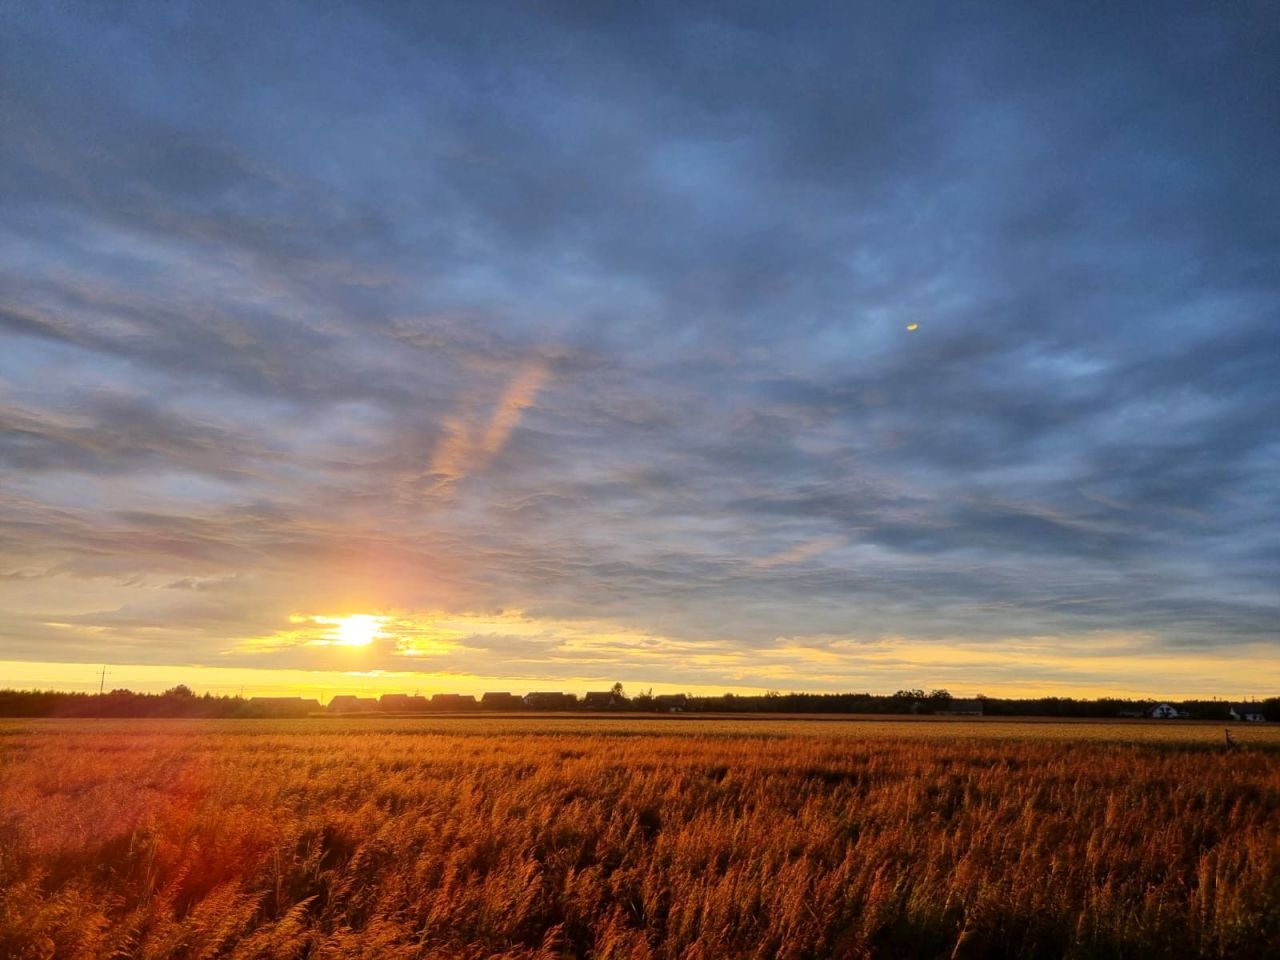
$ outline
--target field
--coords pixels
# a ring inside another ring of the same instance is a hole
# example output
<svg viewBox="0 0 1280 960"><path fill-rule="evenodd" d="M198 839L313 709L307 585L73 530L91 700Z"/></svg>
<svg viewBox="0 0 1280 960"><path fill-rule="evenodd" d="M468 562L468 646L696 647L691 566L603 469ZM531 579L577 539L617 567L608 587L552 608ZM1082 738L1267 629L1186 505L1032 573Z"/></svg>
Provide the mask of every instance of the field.
<svg viewBox="0 0 1280 960"><path fill-rule="evenodd" d="M1280 957L1280 729L1234 726L1241 751L1225 752L1221 724L625 719L437 719L428 720L180 721L7 721L0 724L0 958L372 958Z"/></svg>

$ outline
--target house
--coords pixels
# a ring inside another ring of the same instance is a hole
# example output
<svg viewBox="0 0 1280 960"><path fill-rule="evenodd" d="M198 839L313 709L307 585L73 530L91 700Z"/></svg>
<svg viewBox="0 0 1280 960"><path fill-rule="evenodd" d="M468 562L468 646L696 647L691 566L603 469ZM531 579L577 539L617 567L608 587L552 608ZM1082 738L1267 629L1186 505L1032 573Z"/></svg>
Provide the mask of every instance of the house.
<svg viewBox="0 0 1280 960"><path fill-rule="evenodd" d="M330 713L362 713L377 712L379 704L376 698L368 697L361 697L350 695L338 695L331 699L327 708Z"/></svg>
<svg viewBox="0 0 1280 960"><path fill-rule="evenodd" d="M428 706L426 698L419 695L393 694L383 694L379 699L379 709L384 712L424 712Z"/></svg>
<svg viewBox="0 0 1280 960"><path fill-rule="evenodd" d="M1153 707L1148 711L1147 716L1156 719L1175 719L1180 717L1180 712L1170 705L1166 703L1162 703Z"/></svg>
<svg viewBox="0 0 1280 960"><path fill-rule="evenodd" d="M984 716L984 707L982 699L953 699L944 701L935 711L935 715L978 716Z"/></svg>
<svg viewBox="0 0 1280 960"><path fill-rule="evenodd" d="M670 713L683 712L687 707L687 696L683 694L668 694L652 697L652 709L657 712L666 712Z"/></svg>
<svg viewBox="0 0 1280 960"><path fill-rule="evenodd" d="M523 697L525 706L531 709L542 710L563 710L572 709L577 706L577 698L574 694L558 692L530 692Z"/></svg>
<svg viewBox="0 0 1280 960"><path fill-rule="evenodd" d="M582 706L589 710L607 710L618 709L626 705L626 699L620 695L610 691L590 692L585 695Z"/></svg>
<svg viewBox="0 0 1280 960"><path fill-rule="evenodd" d="M1228 715L1229 719L1236 721L1251 722L1265 722L1266 718L1256 704L1246 704L1242 705L1234 705L1229 708Z"/></svg>
<svg viewBox="0 0 1280 960"><path fill-rule="evenodd" d="M482 709L491 710L515 710L523 707L523 701L517 696L509 692L485 692L481 698L480 705Z"/></svg>
<svg viewBox="0 0 1280 960"><path fill-rule="evenodd" d="M259 697L251 697L247 703L251 711L259 716L280 717L302 717L314 712L318 712L322 709L318 700L299 697Z"/></svg>
<svg viewBox="0 0 1280 960"><path fill-rule="evenodd" d="M454 693L439 693L432 696L430 703L430 709L434 711L454 711L474 709L477 705L474 695L462 695Z"/></svg>

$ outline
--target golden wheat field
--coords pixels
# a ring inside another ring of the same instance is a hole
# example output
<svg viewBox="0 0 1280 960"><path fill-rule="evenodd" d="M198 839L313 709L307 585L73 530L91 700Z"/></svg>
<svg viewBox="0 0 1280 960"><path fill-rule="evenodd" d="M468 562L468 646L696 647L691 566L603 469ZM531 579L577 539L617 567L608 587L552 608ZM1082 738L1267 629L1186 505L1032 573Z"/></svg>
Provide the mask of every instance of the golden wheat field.
<svg viewBox="0 0 1280 960"><path fill-rule="evenodd" d="M398 721L9 721L0 723L0 958L471 958L1280 957L1280 730L1234 728L1241 751L1224 751L1221 725L1166 724L436 718Z"/></svg>

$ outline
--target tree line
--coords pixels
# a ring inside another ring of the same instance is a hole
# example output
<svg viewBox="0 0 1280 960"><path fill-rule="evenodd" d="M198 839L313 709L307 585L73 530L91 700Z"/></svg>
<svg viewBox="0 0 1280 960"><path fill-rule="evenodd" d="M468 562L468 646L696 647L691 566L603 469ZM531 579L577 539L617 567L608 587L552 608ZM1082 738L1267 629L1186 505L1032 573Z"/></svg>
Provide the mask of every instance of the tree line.
<svg viewBox="0 0 1280 960"><path fill-rule="evenodd" d="M630 698L621 696L621 685L614 685L618 696L609 709L659 712L708 713L924 715L955 712L956 706L980 704L982 715L1006 717L1109 718L1141 715L1158 702L1166 702L1195 719L1226 720L1233 702L1214 699L1170 701L1112 698L1081 699L1060 697L1022 698L979 697L968 701L956 701L947 690L898 690L895 694L771 692L762 695L654 696L649 691ZM0 717L249 718L276 715L270 708L240 696L198 695L182 684L160 693L144 693L123 689L97 694L79 692L0 690ZM1270 721L1280 721L1280 696L1250 703Z"/></svg>

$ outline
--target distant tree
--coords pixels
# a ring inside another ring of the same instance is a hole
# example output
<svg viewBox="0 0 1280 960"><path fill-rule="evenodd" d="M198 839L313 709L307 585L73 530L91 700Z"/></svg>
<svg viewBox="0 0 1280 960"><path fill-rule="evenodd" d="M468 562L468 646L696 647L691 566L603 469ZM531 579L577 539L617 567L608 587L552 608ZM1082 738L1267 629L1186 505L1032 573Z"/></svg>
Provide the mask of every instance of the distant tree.
<svg viewBox="0 0 1280 960"><path fill-rule="evenodd" d="M935 701L949 701L953 699L953 696L945 689L935 689L928 694L928 699Z"/></svg>
<svg viewBox="0 0 1280 960"><path fill-rule="evenodd" d="M624 695L624 686L620 681L614 683L611 689L613 695L618 698L622 698Z"/></svg>
<svg viewBox="0 0 1280 960"><path fill-rule="evenodd" d="M195 696L192 690L184 684L179 684L163 692L165 697L170 697L187 699Z"/></svg>

